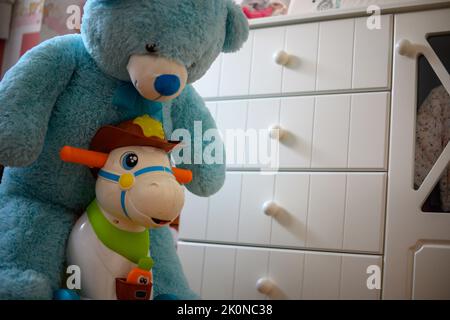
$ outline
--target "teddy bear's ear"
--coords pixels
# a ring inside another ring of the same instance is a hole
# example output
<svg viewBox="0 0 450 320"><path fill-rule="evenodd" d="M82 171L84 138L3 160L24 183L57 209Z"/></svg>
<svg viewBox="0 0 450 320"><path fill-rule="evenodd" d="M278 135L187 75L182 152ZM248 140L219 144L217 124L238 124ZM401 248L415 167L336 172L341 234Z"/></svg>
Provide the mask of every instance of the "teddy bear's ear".
<svg viewBox="0 0 450 320"><path fill-rule="evenodd" d="M236 5L233 0L226 0L227 8L226 32L225 39L223 47L223 52L227 53L230 52L234 52L240 49L248 37L249 32L249 28L248 21L243 12L240 6Z"/></svg>

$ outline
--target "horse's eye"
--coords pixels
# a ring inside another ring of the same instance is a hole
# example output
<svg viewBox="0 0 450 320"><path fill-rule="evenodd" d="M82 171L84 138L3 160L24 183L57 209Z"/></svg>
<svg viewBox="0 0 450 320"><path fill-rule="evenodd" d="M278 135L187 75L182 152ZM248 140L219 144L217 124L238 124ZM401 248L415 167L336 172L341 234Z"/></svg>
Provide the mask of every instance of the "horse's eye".
<svg viewBox="0 0 450 320"><path fill-rule="evenodd" d="M124 169L127 170L131 170L137 166L139 160L138 156L135 153L131 152L130 152L123 154L121 164Z"/></svg>
<svg viewBox="0 0 450 320"><path fill-rule="evenodd" d="M155 54L158 53L158 49L156 44L147 44L146 47L146 51L151 54Z"/></svg>

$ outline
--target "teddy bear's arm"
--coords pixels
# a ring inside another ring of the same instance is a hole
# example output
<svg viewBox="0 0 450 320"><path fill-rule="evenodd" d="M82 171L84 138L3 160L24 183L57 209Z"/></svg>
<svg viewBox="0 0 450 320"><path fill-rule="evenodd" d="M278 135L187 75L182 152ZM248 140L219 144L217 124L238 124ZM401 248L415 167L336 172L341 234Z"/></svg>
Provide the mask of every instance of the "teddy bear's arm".
<svg viewBox="0 0 450 320"><path fill-rule="evenodd" d="M184 163L177 166L193 171L193 181L187 185L188 190L197 195L207 197L214 194L224 185L226 166L224 145L216 129L216 124L204 102L190 84L185 89L181 95L173 101L171 108L171 114L173 130L182 129L188 129L191 138L190 145L191 147L190 164ZM210 150L215 150L216 157L209 159L201 156L207 156L211 154ZM201 125L201 129L200 136L194 130L196 123ZM209 132L214 134L215 140L211 141L204 134ZM209 164L210 160L218 160L217 163ZM215 147L211 148L211 142ZM182 150L189 150L187 147ZM198 148L201 144L202 148Z"/></svg>
<svg viewBox="0 0 450 320"><path fill-rule="evenodd" d="M42 149L51 113L57 99L71 78L76 65L74 54L76 47L76 42L73 36L64 36L47 41L27 52L13 68L8 71L0 84L0 163L6 166L20 167L29 165L37 159Z"/></svg>

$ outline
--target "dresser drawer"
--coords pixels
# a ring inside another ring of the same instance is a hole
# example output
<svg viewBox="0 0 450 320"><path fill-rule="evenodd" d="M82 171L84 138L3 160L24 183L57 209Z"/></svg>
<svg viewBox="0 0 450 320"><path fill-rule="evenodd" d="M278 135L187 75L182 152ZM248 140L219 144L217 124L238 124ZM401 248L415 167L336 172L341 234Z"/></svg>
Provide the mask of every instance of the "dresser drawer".
<svg viewBox="0 0 450 320"><path fill-rule="evenodd" d="M180 232L180 239L207 241L222 243L233 243L285 247L380 253L382 249L383 225L384 221L386 174L382 173L284 173L270 174L229 172L225 185L219 193L209 198L199 198L187 192L185 208L181 215Z"/></svg>
<svg viewBox="0 0 450 320"><path fill-rule="evenodd" d="M203 299L220 300L243 299L243 300L278 299L380 299L380 290L367 288L368 278L374 269L381 270L381 257L375 256L311 252L288 250L239 247L216 245L207 245L179 242L178 249L183 268L192 289L198 293Z"/></svg>
<svg viewBox="0 0 450 320"><path fill-rule="evenodd" d="M367 18L348 19L252 30L248 41L238 53L221 55L204 77L194 85L201 95L206 98L221 97L235 97L251 95L289 94L319 91L360 90L378 88L388 89L390 85L390 73L392 49L392 15L383 15L381 19L381 28L372 30L367 27ZM278 54L279 60L274 58Z"/></svg>
<svg viewBox="0 0 450 320"><path fill-rule="evenodd" d="M386 92L376 93L330 95L302 97L255 99L251 100L236 100L221 102L209 102L208 106L216 120L225 142L227 150L227 164L228 168L305 169L364 169L387 170L387 161L390 94ZM270 138L270 129L279 126L283 135L279 141Z"/></svg>

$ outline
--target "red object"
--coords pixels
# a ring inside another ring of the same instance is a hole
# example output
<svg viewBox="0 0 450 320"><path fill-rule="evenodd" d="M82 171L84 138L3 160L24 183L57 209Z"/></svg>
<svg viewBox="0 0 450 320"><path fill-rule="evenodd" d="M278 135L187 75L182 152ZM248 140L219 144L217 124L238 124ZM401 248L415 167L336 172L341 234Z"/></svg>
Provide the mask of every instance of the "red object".
<svg viewBox="0 0 450 320"><path fill-rule="evenodd" d="M128 275L126 281L129 283L139 285L148 285L149 283L153 283L153 276L151 271L144 270L137 267L138 268L134 268Z"/></svg>
<svg viewBox="0 0 450 320"><path fill-rule="evenodd" d="M185 185L190 183L193 179L193 175L192 171L184 169L177 168L173 167L172 170L174 175L179 183Z"/></svg>
<svg viewBox="0 0 450 320"><path fill-rule="evenodd" d="M87 150L66 146L61 149L60 154L61 159L65 162L80 164L85 165L91 168L103 168L107 161L109 154Z"/></svg>
<svg viewBox="0 0 450 320"><path fill-rule="evenodd" d="M40 43L40 33L38 32L34 33L28 33L23 35L22 39L22 43L20 52L20 56L21 56L27 52L29 50L36 46Z"/></svg>
<svg viewBox="0 0 450 320"><path fill-rule="evenodd" d="M118 148L132 146L149 146L161 149L168 153L180 143L179 141L170 141L156 137L146 137L141 127L132 120L120 124L117 126L105 126L99 129L93 139L92 138L90 149L100 152L109 153L113 150Z"/></svg>
<svg viewBox="0 0 450 320"><path fill-rule="evenodd" d="M251 10L251 9L247 7L244 7L242 8L244 13L247 17L248 19L252 19L259 18L268 17L272 16L273 12L273 8L271 7L269 7L263 10L257 11L255 10Z"/></svg>
<svg viewBox="0 0 450 320"><path fill-rule="evenodd" d="M129 283L125 279L121 278L116 278L116 295L118 300L144 300L146 301L150 299L152 290L152 283L145 285L140 285Z"/></svg>

